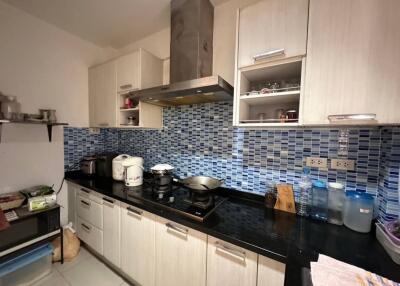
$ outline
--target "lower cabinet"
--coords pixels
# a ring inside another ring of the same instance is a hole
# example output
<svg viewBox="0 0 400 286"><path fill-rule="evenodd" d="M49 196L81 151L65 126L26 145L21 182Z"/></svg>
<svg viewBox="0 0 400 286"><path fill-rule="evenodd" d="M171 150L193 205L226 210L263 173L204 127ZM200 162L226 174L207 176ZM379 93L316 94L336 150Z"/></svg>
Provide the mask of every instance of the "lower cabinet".
<svg viewBox="0 0 400 286"><path fill-rule="evenodd" d="M206 282L206 269L207 235L197 231L164 219L157 216L156 229L156 285L163 286L204 286Z"/></svg>
<svg viewBox="0 0 400 286"><path fill-rule="evenodd" d="M83 218L78 217L77 220L77 233L79 238L99 254L103 256L103 231L94 226L87 221L82 219Z"/></svg>
<svg viewBox="0 0 400 286"><path fill-rule="evenodd" d="M123 272L138 284L145 286L151 286L155 285L155 278L156 274L155 269L156 254L155 245L155 215L122 203L121 204L121 268ZM162 283L160 285L167 285Z"/></svg>
<svg viewBox="0 0 400 286"><path fill-rule="evenodd" d="M239 247L217 239L210 236L208 237L207 256L207 286L214 286L221 285L240 286L244 285L249 286L257 286L257 254Z"/></svg>
<svg viewBox="0 0 400 286"><path fill-rule="evenodd" d="M257 286L284 286L285 268L285 264L279 262L269 258L260 255L258 261L258 279Z"/></svg>
<svg viewBox="0 0 400 286"><path fill-rule="evenodd" d="M121 220L120 203L112 199L104 197L103 200L103 254L105 258L115 266L119 268L121 258L120 254L121 230Z"/></svg>

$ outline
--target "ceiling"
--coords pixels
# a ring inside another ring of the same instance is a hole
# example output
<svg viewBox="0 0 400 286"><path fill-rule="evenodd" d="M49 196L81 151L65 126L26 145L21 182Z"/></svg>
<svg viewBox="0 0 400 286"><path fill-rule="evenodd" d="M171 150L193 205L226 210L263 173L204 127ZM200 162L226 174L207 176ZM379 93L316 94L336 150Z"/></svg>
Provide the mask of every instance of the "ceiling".
<svg viewBox="0 0 400 286"><path fill-rule="evenodd" d="M2 0L11 5L75 35L102 47L111 47L117 49L153 33L157 32L169 26L170 22L170 0ZM210 0L214 5L218 5L229 0Z"/></svg>

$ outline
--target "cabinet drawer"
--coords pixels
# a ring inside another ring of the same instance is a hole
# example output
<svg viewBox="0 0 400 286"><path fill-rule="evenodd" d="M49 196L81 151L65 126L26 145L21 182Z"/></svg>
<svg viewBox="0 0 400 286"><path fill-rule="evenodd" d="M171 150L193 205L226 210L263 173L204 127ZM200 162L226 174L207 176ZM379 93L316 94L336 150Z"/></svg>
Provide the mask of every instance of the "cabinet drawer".
<svg viewBox="0 0 400 286"><path fill-rule="evenodd" d="M97 252L102 255L103 253L103 232L88 222L78 217L77 222L77 229L78 237L84 242Z"/></svg>
<svg viewBox="0 0 400 286"><path fill-rule="evenodd" d="M80 187L78 194L79 195L85 198L87 198L99 204L102 204L102 200L103 196L100 194L96 192L86 188L82 187Z"/></svg>
<svg viewBox="0 0 400 286"><path fill-rule="evenodd" d="M83 197L79 195L77 199L77 213L79 217L87 221L96 227L100 229L104 228L103 227L103 212L102 205L87 198Z"/></svg>

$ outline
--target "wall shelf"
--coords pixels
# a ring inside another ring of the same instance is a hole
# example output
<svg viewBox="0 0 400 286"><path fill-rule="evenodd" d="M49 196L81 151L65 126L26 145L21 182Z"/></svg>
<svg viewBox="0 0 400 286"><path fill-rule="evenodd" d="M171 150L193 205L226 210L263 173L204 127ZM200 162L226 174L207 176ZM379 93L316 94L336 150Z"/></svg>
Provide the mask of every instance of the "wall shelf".
<svg viewBox="0 0 400 286"><path fill-rule="evenodd" d="M4 120L0 120L0 143L1 141L2 125L5 124L18 124L37 125L43 125L47 126L47 129L49 142L52 142L52 130L54 126L66 126L69 124L67 123L60 123L56 122L54 123L37 121L14 121Z"/></svg>

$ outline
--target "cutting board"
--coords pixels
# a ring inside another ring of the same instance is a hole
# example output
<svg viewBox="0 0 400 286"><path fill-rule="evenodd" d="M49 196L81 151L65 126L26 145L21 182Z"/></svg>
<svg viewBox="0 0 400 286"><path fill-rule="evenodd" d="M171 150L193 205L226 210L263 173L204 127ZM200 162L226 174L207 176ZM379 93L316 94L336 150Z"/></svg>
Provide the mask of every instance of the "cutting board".
<svg viewBox="0 0 400 286"><path fill-rule="evenodd" d="M293 189L292 185L284 184L278 184L277 187L277 194L278 192L277 198L276 205L275 203L274 209L276 209L292 213L296 213L294 195Z"/></svg>

